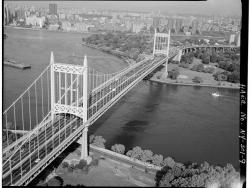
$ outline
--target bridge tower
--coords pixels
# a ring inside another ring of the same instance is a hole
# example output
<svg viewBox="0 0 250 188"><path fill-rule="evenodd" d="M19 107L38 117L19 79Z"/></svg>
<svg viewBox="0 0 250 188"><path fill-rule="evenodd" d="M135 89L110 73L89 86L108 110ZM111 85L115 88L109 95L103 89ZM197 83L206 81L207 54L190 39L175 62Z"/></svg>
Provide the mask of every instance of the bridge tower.
<svg viewBox="0 0 250 188"><path fill-rule="evenodd" d="M50 60L51 66L51 116L53 121L56 114L71 114L76 116L82 119L83 124L87 122L88 117L87 116L88 92L88 71L87 58L88 57L84 56L83 66L77 65L68 64L60 63L54 63L54 57L53 52L51 52L51 56ZM82 133L81 146L82 144L81 155L81 159L88 159L88 149L87 136L88 128L89 127L85 126Z"/></svg>
<svg viewBox="0 0 250 188"><path fill-rule="evenodd" d="M167 56L168 57L169 57L169 53L170 37L170 29L168 33L157 33L156 29L155 28L154 40L153 55L158 54L163 54ZM164 73L167 78L168 72L167 67L168 63L168 59L165 64L165 73Z"/></svg>

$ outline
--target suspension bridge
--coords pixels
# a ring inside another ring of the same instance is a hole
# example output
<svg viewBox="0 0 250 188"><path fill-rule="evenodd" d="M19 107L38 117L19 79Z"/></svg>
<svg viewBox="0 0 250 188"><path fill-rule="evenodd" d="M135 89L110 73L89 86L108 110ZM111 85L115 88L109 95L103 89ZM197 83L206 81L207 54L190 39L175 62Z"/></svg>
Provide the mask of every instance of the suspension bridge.
<svg viewBox="0 0 250 188"><path fill-rule="evenodd" d="M81 142L82 147L81 152L81 158L84 159L88 158L88 148L87 137L88 127L92 124L147 75L159 66L166 63L166 75L168 59L176 56L181 48L169 47L170 41L170 33L155 33L154 40L153 55L148 57L143 60L120 71L110 74L105 74L95 70L88 65L86 55L81 65L66 64L55 62L53 51L51 54L50 63L45 69L23 93L15 100L11 106L4 111L2 116L3 128L3 160L2 181L3 185L26 185L30 182L59 155L73 142L82 137Z"/></svg>

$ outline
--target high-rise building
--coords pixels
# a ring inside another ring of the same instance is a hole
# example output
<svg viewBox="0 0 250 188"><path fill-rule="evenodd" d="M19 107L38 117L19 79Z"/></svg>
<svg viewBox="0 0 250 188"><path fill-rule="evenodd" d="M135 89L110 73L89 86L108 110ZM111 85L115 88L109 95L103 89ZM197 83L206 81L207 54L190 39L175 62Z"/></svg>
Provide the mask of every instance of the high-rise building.
<svg viewBox="0 0 250 188"><path fill-rule="evenodd" d="M181 19L176 19L176 33L178 33L182 30L183 24L183 20Z"/></svg>
<svg viewBox="0 0 250 188"><path fill-rule="evenodd" d="M239 47L240 45L240 33L238 33L236 38L236 42L235 40L236 43L236 46Z"/></svg>
<svg viewBox="0 0 250 188"><path fill-rule="evenodd" d="M154 17L153 20L153 26L154 28L158 28L160 24L160 19L161 21L160 17Z"/></svg>
<svg viewBox="0 0 250 188"><path fill-rule="evenodd" d="M229 44L233 43L235 40L235 34L231 34L229 40Z"/></svg>
<svg viewBox="0 0 250 188"><path fill-rule="evenodd" d="M57 4L49 4L49 14L52 15L57 15Z"/></svg>
<svg viewBox="0 0 250 188"><path fill-rule="evenodd" d="M8 5L4 5L4 25L7 25L9 23L10 19L10 13Z"/></svg>
<svg viewBox="0 0 250 188"><path fill-rule="evenodd" d="M191 31L192 35L195 35L198 29L198 21L197 20L193 20L192 23L192 30Z"/></svg>
<svg viewBox="0 0 250 188"><path fill-rule="evenodd" d="M24 20L25 18L25 10L23 8L19 7L15 9L15 17L17 21Z"/></svg>

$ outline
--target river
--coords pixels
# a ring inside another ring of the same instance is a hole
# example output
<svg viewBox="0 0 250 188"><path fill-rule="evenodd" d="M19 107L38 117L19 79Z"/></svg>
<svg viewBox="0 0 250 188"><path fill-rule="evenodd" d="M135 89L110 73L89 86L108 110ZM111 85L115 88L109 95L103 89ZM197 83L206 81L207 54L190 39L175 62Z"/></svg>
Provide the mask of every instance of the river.
<svg viewBox="0 0 250 188"><path fill-rule="evenodd" d="M219 89L204 87L180 86L176 85L160 84L147 81L142 81L108 111L95 123L90 127L90 134L101 135L107 140L106 147L110 149L113 144L118 143L124 144L127 150L138 145L144 149L149 149L158 154L162 154L165 157L169 156L180 162L192 161L199 163L205 161L215 165L217 164L224 165L231 162L237 169L239 166L239 148L238 144L239 126L239 90L227 89ZM66 62L73 53L83 56L85 53L89 56L88 61L89 65L97 70L104 72L115 72L128 66L123 61L111 55L80 45L83 34L69 33L61 33L42 31L23 30L10 28L5 28L5 33L9 36L4 42L4 56L10 59L14 59L19 62L33 65L30 70L21 70L4 66L3 69L3 82L4 86L3 95L3 109L5 109L24 91L49 63L50 55L50 51L54 52L56 62ZM209 94L214 91L219 91L223 97L215 98Z"/></svg>

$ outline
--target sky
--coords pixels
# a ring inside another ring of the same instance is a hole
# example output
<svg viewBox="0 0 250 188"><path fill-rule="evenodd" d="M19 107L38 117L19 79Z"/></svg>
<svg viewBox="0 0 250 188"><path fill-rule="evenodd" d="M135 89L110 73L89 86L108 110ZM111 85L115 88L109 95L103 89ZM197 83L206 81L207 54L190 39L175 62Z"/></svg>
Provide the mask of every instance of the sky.
<svg viewBox="0 0 250 188"><path fill-rule="evenodd" d="M161 13L180 14L180 13L191 14L189 13L198 14L205 14L210 15L208 14L227 15L241 15L241 0L208 0L206 1L183 1L179 2L175 1L121 1L63 1L4 1L12 5L32 5L36 7L48 7L48 3L54 3L58 4L58 8L75 8L98 9L106 9L118 10L141 11L154 11L156 12L161 11Z"/></svg>

